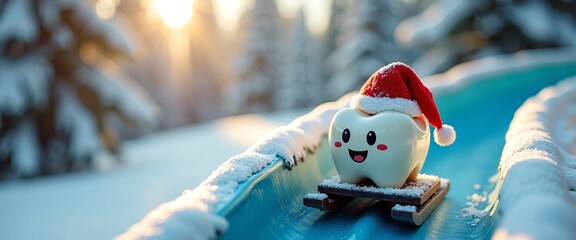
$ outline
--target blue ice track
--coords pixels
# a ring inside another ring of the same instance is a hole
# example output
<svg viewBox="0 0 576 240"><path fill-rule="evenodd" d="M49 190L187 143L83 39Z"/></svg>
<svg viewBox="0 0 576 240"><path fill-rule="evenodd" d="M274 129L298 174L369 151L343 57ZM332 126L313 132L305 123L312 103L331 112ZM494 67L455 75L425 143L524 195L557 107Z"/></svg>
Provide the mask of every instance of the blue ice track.
<svg viewBox="0 0 576 240"><path fill-rule="evenodd" d="M481 239L490 238L498 223L499 218L497 209L499 185L488 180L492 177L498 177L498 165L504 143L504 136L515 111L529 97L534 95L541 89L576 73L576 62L567 62L559 64L547 64L526 68L520 68L475 77L477 79L458 91L440 94L435 97L444 122L455 127L458 135L456 142L448 147L440 147L432 143L422 173L436 175L451 180L451 188L445 200L421 227L417 227L390 219L389 207L385 203L362 199L355 200L338 212L328 213L302 205L302 197L309 192L316 192L317 185L324 179L336 173L325 139L317 150L291 170L286 169L279 159L240 185L239 193L218 210L218 214L224 216L229 222L229 229L221 239L471 239ZM492 196L480 209L485 211L486 215L473 224L471 219L462 216L462 210L468 200L467 196L485 191ZM480 189L473 187L479 183Z"/></svg>

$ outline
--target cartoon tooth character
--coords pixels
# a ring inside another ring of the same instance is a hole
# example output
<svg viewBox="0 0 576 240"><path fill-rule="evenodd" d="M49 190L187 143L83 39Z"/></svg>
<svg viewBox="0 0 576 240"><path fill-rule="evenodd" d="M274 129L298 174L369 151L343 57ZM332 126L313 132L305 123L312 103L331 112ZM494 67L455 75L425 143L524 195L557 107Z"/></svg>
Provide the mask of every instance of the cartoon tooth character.
<svg viewBox="0 0 576 240"><path fill-rule="evenodd" d="M367 177L380 187L402 187L406 180L415 180L423 165L429 148L430 138L429 123L436 128L434 135L435 142L443 147L452 144L457 136L452 126L443 124L431 93L423 84L413 70L404 63L392 63L375 72L365 83L358 94L354 95L351 101L351 108L345 108L336 113L331 123L329 134L330 151L337 170L343 182L356 183Z"/></svg>

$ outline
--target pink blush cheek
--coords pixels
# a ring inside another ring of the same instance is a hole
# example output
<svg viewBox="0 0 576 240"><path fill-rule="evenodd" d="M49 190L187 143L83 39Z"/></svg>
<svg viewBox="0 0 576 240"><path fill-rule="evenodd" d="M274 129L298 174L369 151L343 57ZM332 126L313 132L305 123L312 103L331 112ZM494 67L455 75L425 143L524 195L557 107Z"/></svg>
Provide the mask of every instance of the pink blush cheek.
<svg viewBox="0 0 576 240"><path fill-rule="evenodd" d="M378 146L377 144L377 149L381 151L387 150L389 148L384 144L379 144Z"/></svg>
<svg viewBox="0 0 576 240"><path fill-rule="evenodd" d="M336 143L335 141L335 147L340 148L342 145L342 143L337 141Z"/></svg>

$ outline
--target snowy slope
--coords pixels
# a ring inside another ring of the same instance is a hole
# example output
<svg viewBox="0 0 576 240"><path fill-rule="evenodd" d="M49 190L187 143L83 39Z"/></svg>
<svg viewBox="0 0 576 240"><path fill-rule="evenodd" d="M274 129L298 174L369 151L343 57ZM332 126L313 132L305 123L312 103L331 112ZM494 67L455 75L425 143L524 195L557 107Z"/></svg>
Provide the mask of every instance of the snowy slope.
<svg viewBox="0 0 576 240"><path fill-rule="evenodd" d="M182 191L198 184L223 162L230 157L243 151L271 129L286 124L295 117L301 115L303 111L293 111L264 116L252 115L230 118L195 126L177 129L125 143L125 164L117 168L97 172L81 173L22 181L0 183L0 239L109 239L126 230L130 225L139 220L148 212L160 204L181 195Z"/></svg>
<svg viewBox="0 0 576 240"><path fill-rule="evenodd" d="M352 93L334 102L323 103L307 114L299 117L286 126L280 127L271 131L244 152L231 158L218 167L208 178L195 188L186 191L177 199L164 203L146 215L143 219L132 226L124 233L118 236L117 239L213 239L227 230L228 224L227 220L218 215L217 211L240 191L239 186L259 171L272 164L281 163L290 168L302 161L308 152L313 151L320 143L323 136L327 133L329 124L333 116L338 110L348 106Z"/></svg>

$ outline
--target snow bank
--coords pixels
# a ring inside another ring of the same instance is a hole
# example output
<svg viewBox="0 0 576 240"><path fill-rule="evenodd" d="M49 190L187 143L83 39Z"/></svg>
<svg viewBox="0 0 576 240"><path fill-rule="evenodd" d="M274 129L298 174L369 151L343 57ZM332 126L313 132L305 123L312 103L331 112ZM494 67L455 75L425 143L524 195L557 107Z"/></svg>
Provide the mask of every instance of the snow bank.
<svg viewBox="0 0 576 240"><path fill-rule="evenodd" d="M140 222L135 224L123 234L118 236L117 239L212 239L226 231L228 224L225 219L217 215L216 211L234 197L238 186L252 176L279 158L283 160L285 166L290 167L296 165L298 161L304 158L307 151L312 151L316 149L322 138L327 133L329 124L334 114L340 109L348 106L352 95L348 94L335 102L322 104L307 114L296 119L287 126L279 128L271 132L242 154L233 157L225 162L195 189L185 191L182 196L172 201L163 204L145 216Z"/></svg>
<svg viewBox="0 0 576 240"><path fill-rule="evenodd" d="M499 228L494 235L494 239L505 239L519 237L533 239L572 239L576 234L576 216L574 212L576 205L574 194L569 191L576 188L576 118L576 77L572 77L556 85L544 89L534 97L529 99L517 111L506 135L506 144L503 151L500 166L501 179L503 183L500 194L500 209L503 215Z"/></svg>

